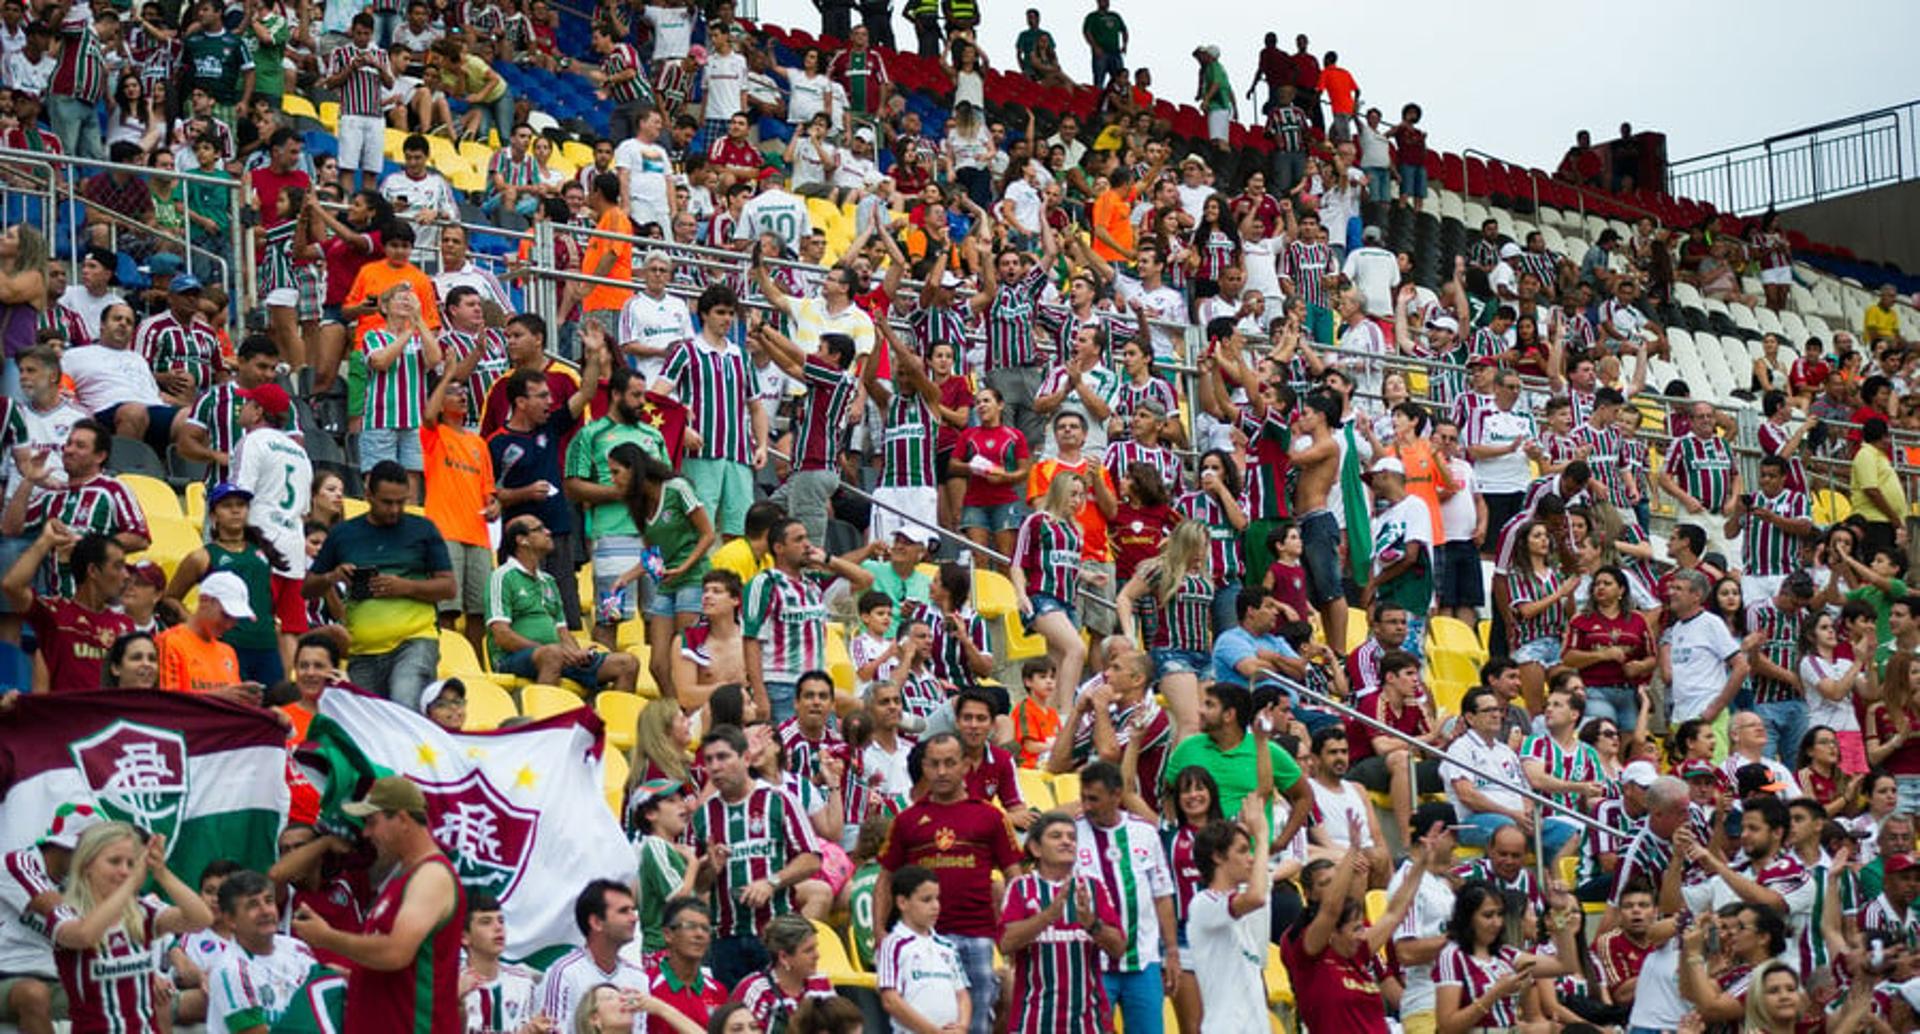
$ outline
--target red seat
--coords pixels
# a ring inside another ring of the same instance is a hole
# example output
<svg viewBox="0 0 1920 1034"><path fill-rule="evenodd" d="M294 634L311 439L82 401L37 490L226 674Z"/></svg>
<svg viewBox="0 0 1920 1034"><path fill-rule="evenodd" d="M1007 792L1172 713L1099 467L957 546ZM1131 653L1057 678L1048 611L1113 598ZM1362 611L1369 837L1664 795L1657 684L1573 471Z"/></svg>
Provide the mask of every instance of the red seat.
<svg viewBox="0 0 1920 1034"><path fill-rule="evenodd" d="M1442 154L1442 182L1446 189L1455 193L1464 193L1466 188L1466 181L1462 157L1451 152Z"/></svg>
<svg viewBox="0 0 1920 1034"><path fill-rule="evenodd" d="M1479 159L1470 156L1465 159L1465 192L1471 196L1481 198L1487 197L1492 187L1487 166Z"/></svg>

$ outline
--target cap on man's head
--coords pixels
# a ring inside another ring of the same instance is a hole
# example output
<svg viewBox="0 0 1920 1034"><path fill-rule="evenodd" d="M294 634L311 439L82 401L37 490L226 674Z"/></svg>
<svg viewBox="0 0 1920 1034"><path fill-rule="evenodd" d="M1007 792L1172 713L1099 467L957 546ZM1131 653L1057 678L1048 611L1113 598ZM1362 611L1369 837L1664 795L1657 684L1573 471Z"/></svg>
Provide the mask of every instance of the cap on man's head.
<svg viewBox="0 0 1920 1034"><path fill-rule="evenodd" d="M666 778L656 778L645 782L635 788L633 798L638 805L645 805L672 796L680 794L686 786L681 780Z"/></svg>
<svg viewBox="0 0 1920 1034"><path fill-rule="evenodd" d="M1640 787L1644 789L1650 787L1659 776L1657 770L1652 763L1644 760L1639 760L1628 764L1622 771L1621 778L1623 783Z"/></svg>
<svg viewBox="0 0 1920 1034"><path fill-rule="evenodd" d="M873 145L876 141L875 131L869 126L861 126L855 130L854 138L858 140L862 140Z"/></svg>
<svg viewBox="0 0 1920 1034"><path fill-rule="evenodd" d="M267 413L278 416L286 414L290 409L290 399L285 390L277 384L267 383L252 389L235 390L235 395L260 406Z"/></svg>
<svg viewBox="0 0 1920 1034"><path fill-rule="evenodd" d="M1920 868L1920 856L1912 853L1901 853L1888 856L1884 859L1883 869L1886 874L1892 874Z"/></svg>
<svg viewBox="0 0 1920 1034"><path fill-rule="evenodd" d="M366 818L376 813L389 812L395 813L402 812L423 816L426 812L426 804L423 793L411 779L403 775L391 775L374 781L362 799L344 804L341 809L347 814L357 818Z"/></svg>
<svg viewBox="0 0 1920 1034"><path fill-rule="evenodd" d="M75 802L59 805L53 816L47 831L38 841L39 845L59 848L71 851L75 849L82 834L87 830L106 821L105 817L91 804Z"/></svg>
<svg viewBox="0 0 1920 1034"><path fill-rule="evenodd" d="M1469 368L1480 367L1494 367L1499 365L1497 357L1488 355L1480 355L1471 358L1468 363Z"/></svg>
<svg viewBox="0 0 1920 1034"><path fill-rule="evenodd" d="M1788 786L1779 780L1768 766L1758 763L1753 763L1741 766L1735 771L1737 795L1742 799L1757 794L1776 794L1784 792Z"/></svg>
<svg viewBox="0 0 1920 1034"><path fill-rule="evenodd" d="M1499 258L1504 259L1519 257L1522 253L1522 249L1516 244L1509 242L1501 246L1499 253Z"/></svg>
<svg viewBox="0 0 1920 1034"><path fill-rule="evenodd" d="M1429 330L1442 330L1457 333L1459 329L1458 322L1455 317L1442 313L1428 318L1425 322L1425 327ZM1490 355L1481 357L1491 359Z"/></svg>
<svg viewBox="0 0 1920 1034"><path fill-rule="evenodd" d="M128 566L128 573L134 579L145 583L157 590L164 591L167 583L167 577L164 569L158 564L150 560L143 560Z"/></svg>
<svg viewBox="0 0 1920 1034"><path fill-rule="evenodd" d="M206 576L199 585L201 597L216 602L228 618L240 621L254 620L255 615L249 600L249 595L245 582L236 574L230 571L219 571ZM209 506L213 505L210 492Z"/></svg>
<svg viewBox="0 0 1920 1034"><path fill-rule="evenodd" d="M1385 457L1375 462L1368 475L1393 474L1405 476L1405 467L1401 460L1395 457Z"/></svg>
<svg viewBox="0 0 1920 1034"><path fill-rule="evenodd" d="M209 510L225 499L237 497L250 501L253 497L253 493L249 490L229 482L220 482L208 491L205 502Z"/></svg>
<svg viewBox="0 0 1920 1034"><path fill-rule="evenodd" d="M203 289L203 285L198 277L190 273L184 273L175 276L169 286L170 293L179 294L198 293Z"/></svg>
<svg viewBox="0 0 1920 1034"><path fill-rule="evenodd" d="M1689 759L1682 762L1675 771L1676 775L1684 780L1692 780L1698 778L1703 778L1716 780L1720 779L1720 773L1708 762L1702 759Z"/></svg>
<svg viewBox="0 0 1920 1034"><path fill-rule="evenodd" d="M1362 236L1364 242L1379 243L1383 240L1383 233L1381 228L1377 225L1367 225L1363 230Z"/></svg>

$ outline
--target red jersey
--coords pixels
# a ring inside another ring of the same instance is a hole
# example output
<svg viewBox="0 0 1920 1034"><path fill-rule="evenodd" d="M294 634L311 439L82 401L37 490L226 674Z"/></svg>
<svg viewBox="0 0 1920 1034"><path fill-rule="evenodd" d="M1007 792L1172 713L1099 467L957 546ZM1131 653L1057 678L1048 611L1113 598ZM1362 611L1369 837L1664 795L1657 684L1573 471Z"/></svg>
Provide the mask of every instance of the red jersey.
<svg viewBox="0 0 1920 1034"><path fill-rule="evenodd" d="M695 979L683 985L662 956L651 961L647 968L647 994L672 1006L704 1029L712 1012L729 1001L727 989L714 978L708 969L701 967ZM674 1034L675 1028L660 1018L651 1016L647 1019L646 1034Z"/></svg>
<svg viewBox="0 0 1920 1034"><path fill-rule="evenodd" d="M1006 813L1026 806L1020 792L1014 763L1010 754L987 743L981 760L968 769L965 775L965 785L969 797L986 803L997 803Z"/></svg>
<svg viewBox="0 0 1920 1034"><path fill-rule="evenodd" d="M1566 633L1565 645L1568 650L1595 651L1618 645L1625 648L1628 660L1642 660L1652 655L1652 639L1645 623L1638 614L1630 610L1624 610L1619 616L1610 619L1596 611L1582 612L1573 618ZM1602 687L1619 687L1638 684L1644 680L1629 680L1621 662L1608 660L1591 664L1582 671L1582 680L1586 685Z"/></svg>
<svg viewBox="0 0 1920 1034"><path fill-rule="evenodd" d="M1390 715L1385 712L1386 693L1374 692L1358 699L1352 705L1355 710L1409 736L1424 736L1429 730L1423 712L1411 701L1396 715ZM1351 764L1357 764L1362 760L1375 756L1371 741L1375 734L1371 727L1349 720L1347 724Z"/></svg>
<svg viewBox="0 0 1920 1034"><path fill-rule="evenodd" d="M311 189L312 184L307 173L297 168L285 174L277 173L263 166L249 173L249 186L256 199L262 228L271 229L289 220L279 214L278 206L285 189L292 188Z"/></svg>
<svg viewBox="0 0 1920 1034"><path fill-rule="evenodd" d="M352 882L344 876L335 876L325 880L318 891L308 891L295 887L290 889L290 896L282 918L282 932L291 932L291 917L303 906L309 909L335 929L352 933L362 932L365 921L358 894ZM317 960L324 965L346 967L352 965L346 957L315 947L310 946Z"/></svg>
<svg viewBox="0 0 1920 1034"><path fill-rule="evenodd" d="M1176 922L1184 930L1189 906L1195 894L1204 886L1194 849L1198 830L1184 823L1170 831L1162 826L1162 834L1169 866L1175 886L1174 903Z"/></svg>
<svg viewBox="0 0 1920 1034"><path fill-rule="evenodd" d="M1060 918L1043 931L1038 939L1009 960L1015 972L1009 1030L1014 1034L1096 1034L1111 1029L1110 1006L1104 990L1102 953L1081 922L1074 897L1070 897ZM1025 873L1009 883L1005 897L1003 924L1010 924L1045 912L1059 893L1077 896L1076 885L1086 886L1099 921L1117 927L1122 921L1103 882L1077 876L1057 884L1034 873Z"/></svg>
<svg viewBox="0 0 1920 1034"><path fill-rule="evenodd" d="M922 798L896 816L876 861L890 872L910 863L930 868L939 879L942 906L936 932L959 937L998 937L998 926L993 908L992 873L1017 864L1023 859L1005 815L998 808L977 800L944 803Z"/></svg>
<svg viewBox="0 0 1920 1034"><path fill-rule="evenodd" d="M1653 949L1651 945L1638 945L1628 938L1623 930L1613 928L1596 939L1591 950L1595 973L1601 985L1612 992L1612 999L1619 1005L1633 1000L1630 994L1623 1000L1618 986L1625 981L1638 976L1647 957Z"/></svg>
<svg viewBox="0 0 1920 1034"><path fill-rule="evenodd" d="M426 865L445 866L454 882L456 896L453 911L423 941L410 965L388 972L356 965L348 983L344 1029L362 1034L464 1034L467 1020L458 987L466 899L450 860L436 851L387 881L366 921L364 932L378 935L391 934L411 878Z"/></svg>
<svg viewBox="0 0 1920 1034"><path fill-rule="evenodd" d="M1147 508L1138 507L1123 501L1118 506L1109 528L1115 555L1116 576L1123 581L1132 577L1139 564L1156 555L1171 531L1180 521L1169 506L1163 505Z"/></svg>
<svg viewBox="0 0 1920 1034"><path fill-rule="evenodd" d="M98 944L81 951L55 946L54 955L56 968L68 998L72 1034L152 1034L158 1030L154 1020L153 981L156 961L147 941L164 906L147 897L136 900L143 935L137 940L121 925L114 925ZM67 920L78 920L81 914L65 903L57 906L48 925L49 933Z"/></svg>
<svg viewBox="0 0 1920 1034"><path fill-rule="evenodd" d="M1340 957L1329 946L1317 956L1308 956L1297 933L1290 932L1282 940L1280 946L1283 963L1292 978L1298 1014L1312 1020L1316 1029L1335 1030L1348 1034L1384 1034L1388 1031L1383 997L1378 984L1378 962L1370 956Z"/></svg>
<svg viewBox="0 0 1920 1034"><path fill-rule="evenodd" d="M133 621L121 612L88 610L69 598L36 596L27 613L27 621L33 628L48 670L50 690L55 691L101 689L104 662L110 647L120 635L133 631Z"/></svg>
<svg viewBox="0 0 1920 1034"><path fill-rule="evenodd" d="M789 996L779 985L768 968L757 972L743 980L735 991L734 1000L742 1002L754 1016L758 1029L772 1034L789 1030L793 1016L803 1001L809 998L834 998L836 994L827 976L817 972L809 975L803 989L798 995Z"/></svg>
<svg viewBox="0 0 1920 1034"><path fill-rule="evenodd" d="M1299 564L1290 564L1277 560L1269 566L1268 577L1272 583L1271 595L1294 611L1294 620L1309 620L1314 612L1306 590L1304 568Z"/></svg>

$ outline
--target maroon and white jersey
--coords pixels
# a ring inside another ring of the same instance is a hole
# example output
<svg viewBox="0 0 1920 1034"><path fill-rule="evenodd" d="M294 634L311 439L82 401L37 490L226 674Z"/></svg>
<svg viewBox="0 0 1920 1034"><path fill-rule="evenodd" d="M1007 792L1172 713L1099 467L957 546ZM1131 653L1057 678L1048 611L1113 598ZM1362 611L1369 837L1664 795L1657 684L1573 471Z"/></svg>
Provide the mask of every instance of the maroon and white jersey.
<svg viewBox="0 0 1920 1034"><path fill-rule="evenodd" d="M1514 970L1513 963L1520 953L1516 946L1501 945L1485 960L1476 959L1457 944L1447 943L1432 967L1435 987L1452 985L1462 987L1462 1000L1466 1002L1476 1001L1490 990L1495 983ZM1507 1028L1515 1025L1519 1018L1518 997L1514 995L1496 1000L1479 1025L1488 1028Z"/></svg>
<svg viewBox="0 0 1920 1034"><path fill-rule="evenodd" d="M1495 396L1465 390L1454 398L1450 414L1451 419L1462 432L1464 442L1466 431L1470 423L1475 422L1479 414L1495 408Z"/></svg>
<svg viewBox="0 0 1920 1034"><path fill-rule="evenodd" d="M1904 913L1894 907L1883 892L1862 909L1859 915L1859 927L1863 932L1884 931L1896 934L1900 942L1910 947L1920 944L1920 909L1910 905Z"/></svg>
<svg viewBox="0 0 1920 1034"><path fill-rule="evenodd" d="M1619 1003L1618 988L1624 981L1638 976L1647 957L1653 950L1651 945L1638 944L1631 940L1623 930L1617 928L1600 935L1595 941L1590 951L1592 969L1600 985L1613 992L1615 1001Z"/></svg>
<svg viewBox="0 0 1920 1034"><path fill-rule="evenodd" d="M1786 442L1791 436L1791 432L1769 420L1761 423L1757 430L1758 443L1765 455L1779 455ZM1790 491L1806 493L1808 488L1804 466L1797 452L1787 458L1788 470L1784 486Z"/></svg>
<svg viewBox="0 0 1920 1034"><path fill-rule="evenodd" d="M1547 906L1547 897L1532 868L1523 865L1512 880L1501 878L1493 868L1491 862L1484 857L1476 859L1455 867L1450 874L1458 881L1478 881L1489 884L1502 890L1520 893L1528 899L1536 911L1544 911Z"/></svg>
<svg viewBox="0 0 1920 1034"><path fill-rule="evenodd" d="M968 795L975 799L999 805L1003 811L1010 812L1026 806L1018 785L1017 771L1011 754L990 744L985 744L980 762L966 771L965 784Z"/></svg>
<svg viewBox="0 0 1920 1034"><path fill-rule="evenodd" d="M0 861L0 973L26 974L53 979L52 935L60 902L61 887L47 873L40 848L31 845L9 852Z"/></svg>
<svg viewBox="0 0 1920 1034"><path fill-rule="evenodd" d="M1174 906L1176 923L1184 930L1190 903L1195 894L1205 887L1194 849L1198 831L1192 826L1183 823L1172 830L1162 829L1162 838L1165 845L1168 867L1174 882Z"/></svg>
<svg viewBox="0 0 1920 1034"><path fill-rule="evenodd" d="M806 998L834 998L836 994L826 974L816 972L809 975L801 994L789 997L774 978L770 969L757 972L744 979L736 990L733 1000L745 1004L754 1017L759 1030L770 1032L789 1030L793 1015Z"/></svg>
<svg viewBox="0 0 1920 1034"><path fill-rule="evenodd" d="M1588 449L1586 460L1594 477L1604 485L1608 502L1617 508L1626 508L1631 506L1628 496L1629 476L1627 470L1628 458L1624 449L1623 436L1615 426L1609 425L1597 428L1589 422L1583 422L1573 430L1571 438Z"/></svg>
<svg viewBox="0 0 1920 1034"><path fill-rule="evenodd" d="M798 718L791 718L779 724L776 731L786 755L786 770L811 780L818 780L820 776L820 761L827 752L836 752L842 744L842 740L830 725L824 728L820 737L816 739L809 738L801 727Z"/></svg>
<svg viewBox="0 0 1920 1034"><path fill-rule="evenodd" d="M137 899L142 935L137 940L121 925L112 926L99 943L82 951L55 946L54 955L57 972L69 999L69 1017L74 1031L122 1034L158 1034L154 1018L153 983L155 960L148 939L164 906L152 898ZM81 917L71 906L63 904L55 908L50 926Z"/></svg>
<svg viewBox="0 0 1920 1034"><path fill-rule="evenodd" d="M1541 433L1539 437L1539 443L1549 462L1555 464L1564 464L1572 461L1583 444L1572 434L1560 434L1548 430Z"/></svg>
<svg viewBox="0 0 1920 1034"><path fill-rule="evenodd" d="M1069 895L1062 916L1040 934L1038 939L1009 959L1015 973L1010 1030L1014 1034L1101 1034L1110 1028L1110 1007L1104 988L1102 954L1078 914L1077 887L1086 887L1099 921L1117 927L1121 920L1107 891L1099 881L1077 876L1057 884L1031 872L1012 879L1006 890L1001 920L1002 928L1046 911L1057 894Z"/></svg>
<svg viewBox="0 0 1920 1034"><path fill-rule="evenodd" d="M1148 445L1129 439L1110 443L1103 458L1103 464L1112 480L1117 484L1123 483L1127 469L1136 463L1144 463L1152 467L1159 473L1164 484L1174 493L1183 485L1179 456L1166 446Z"/></svg>
<svg viewBox="0 0 1920 1034"><path fill-rule="evenodd" d="M722 843L730 849L726 862L715 874L709 902L713 910L716 937L756 935L773 916L794 911L792 887L781 890L765 905L751 910L738 900L745 887L760 880L769 880L801 853L820 854L820 846L803 807L791 794L772 786L756 783L742 800L733 804L717 793L692 814L686 838L702 853Z"/></svg>

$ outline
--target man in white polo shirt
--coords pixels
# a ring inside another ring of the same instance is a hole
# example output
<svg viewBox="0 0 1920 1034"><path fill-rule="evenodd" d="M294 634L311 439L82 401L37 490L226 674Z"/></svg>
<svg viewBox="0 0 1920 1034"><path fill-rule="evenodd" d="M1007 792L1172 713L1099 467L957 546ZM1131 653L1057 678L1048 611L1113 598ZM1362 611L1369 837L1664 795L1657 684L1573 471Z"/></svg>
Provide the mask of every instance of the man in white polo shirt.
<svg viewBox="0 0 1920 1034"><path fill-rule="evenodd" d="M1535 821L1526 798L1508 786L1528 786L1525 771L1515 751L1499 736L1507 707L1492 689L1484 686L1471 689L1462 700L1462 712L1468 730L1450 746L1440 771L1461 824L1460 841L1475 846L1486 845L1493 831L1505 825L1516 825L1531 838Z"/></svg>

